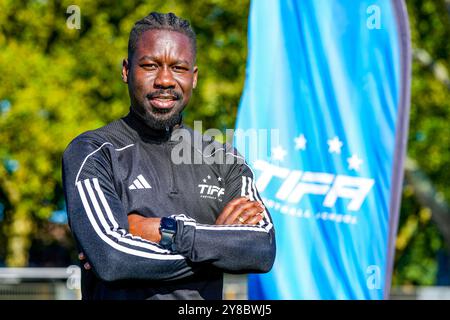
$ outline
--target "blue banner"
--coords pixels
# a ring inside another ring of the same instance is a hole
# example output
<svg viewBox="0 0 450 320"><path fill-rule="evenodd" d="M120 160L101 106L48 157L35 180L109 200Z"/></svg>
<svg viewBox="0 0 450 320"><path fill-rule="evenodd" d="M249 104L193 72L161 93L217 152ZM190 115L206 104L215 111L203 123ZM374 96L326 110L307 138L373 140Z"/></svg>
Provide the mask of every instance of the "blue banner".
<svg viewBox="0 0 450 320"><path fill-rule="evenodd" d="M406 10L403 1L391 0L301 0L266 1L254 0L251 4L249 21L247 75L236 126L250 139L252 131L260 140L256 143L237 137L235 144L238 150L245 155L256 176L256 184L266 206L272 214L276 232L277 254L274 266L269 274L249 276L249 299L384 299L389 294L401 191L409 112L410 60L409 33ZM261 148L265 138L267 148ZM256 152L250 152L256 146Z"/></svg>

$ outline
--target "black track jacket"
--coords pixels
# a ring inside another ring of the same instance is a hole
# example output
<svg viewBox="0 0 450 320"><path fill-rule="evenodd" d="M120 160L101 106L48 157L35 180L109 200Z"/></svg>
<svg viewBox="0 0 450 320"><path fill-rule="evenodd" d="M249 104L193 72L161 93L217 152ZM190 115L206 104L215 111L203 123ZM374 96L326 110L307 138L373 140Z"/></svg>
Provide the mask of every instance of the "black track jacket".
<svg viewBox="0 0 450 320"><path fill-rule="evenodd" d="M233 225L214 225L216 219L226 204L234 198L247 195L252 200L261 200L255 186L253 173L235 149L226 144L221 144L180 124L173 130L154 130L149 127L132 110L127 116L101 128L81 134L70 143L63 155L63 182L70 227L80 251L84 253L92 267L90 271L82 270L82 299L222 299L223 272L236 273L268 272L274 263L275 252L274 228L269 213L265 210L263 219L257 226ZM137 212L146 217L172 216L177 219L178 227L175 239L176 251L172 252L163 248L157 244L132 235L128 230L127 214Z"/></svg>

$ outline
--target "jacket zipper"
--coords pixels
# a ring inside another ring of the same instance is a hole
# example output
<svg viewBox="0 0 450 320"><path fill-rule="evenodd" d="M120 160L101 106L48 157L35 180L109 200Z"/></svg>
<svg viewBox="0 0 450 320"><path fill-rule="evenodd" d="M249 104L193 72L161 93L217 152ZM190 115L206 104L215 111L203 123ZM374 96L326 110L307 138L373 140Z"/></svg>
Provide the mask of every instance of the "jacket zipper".
<svg viewBox="0 0 450 320"><path fill-rule="evenodd" d="M177 195L178 193L175 178L173 165L171 157L171 150L170 141L168 141L165 145L168 160L169 164L169 196Z"/></svg>

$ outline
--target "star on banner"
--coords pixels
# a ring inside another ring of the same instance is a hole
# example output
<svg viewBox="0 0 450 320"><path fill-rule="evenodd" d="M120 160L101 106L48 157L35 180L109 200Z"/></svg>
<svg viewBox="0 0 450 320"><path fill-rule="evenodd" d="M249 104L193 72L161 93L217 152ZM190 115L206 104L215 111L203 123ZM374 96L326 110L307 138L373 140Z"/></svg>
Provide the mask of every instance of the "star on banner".
<svg viewBox="0 0 450 320"><path fill-rule="evenodd" d="M283 161L285 156L286 156L287 152L282 146L278 146L272 149L272 156L273 160L276 160Z"/></svg>
<svg viewBox="0 0 450 320"><path fill-rule="evenodd" d="M341 153L341 149L343 145L343 141L342 143L336 135L334 138L327 141L327 143L329 147L328 151L330 152L328 153L335 153L339 154Z"/></svg>
<svg viewBox="0 0 450 320"><path fill-rule="evenodd" d="M363 162L363 160L359 158L356 154L353 154L352 157L351 157L347 159L348 165L349 163L348 169L352 169L356 171L359 171L360 169L360 167Z"/></svg>
<svg viewBox="0 0 450 320"><path fill-rule="evenodd" d="M295 138L294 139L295 145L295 149L298 150L306 150L306 146L307 140L306 140L304 135L302 134Z"/></svg>

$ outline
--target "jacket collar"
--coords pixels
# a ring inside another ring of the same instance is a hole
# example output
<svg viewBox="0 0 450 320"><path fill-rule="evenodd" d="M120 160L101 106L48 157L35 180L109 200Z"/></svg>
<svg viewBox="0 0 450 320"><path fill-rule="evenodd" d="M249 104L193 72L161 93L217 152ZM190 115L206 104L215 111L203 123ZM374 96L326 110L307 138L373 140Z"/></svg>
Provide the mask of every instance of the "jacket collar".
<svg viewBox="0 0 450 320"><path fill-rule="evenodd" d="M149 126L144 119L131 108L130 109L129 113L123 118L124 122L136 132L140 137L143 141L152 142L165 142L169 141L172 135L173 131L179 128L183 127L181 114L180 113L178 124L173 127L167 127L164 129L156 129Z"/></svg>

